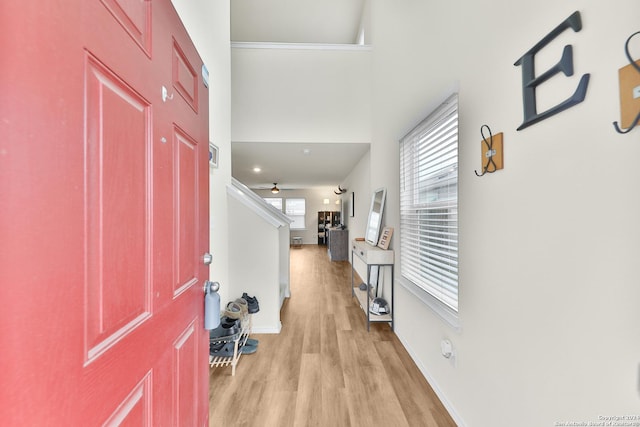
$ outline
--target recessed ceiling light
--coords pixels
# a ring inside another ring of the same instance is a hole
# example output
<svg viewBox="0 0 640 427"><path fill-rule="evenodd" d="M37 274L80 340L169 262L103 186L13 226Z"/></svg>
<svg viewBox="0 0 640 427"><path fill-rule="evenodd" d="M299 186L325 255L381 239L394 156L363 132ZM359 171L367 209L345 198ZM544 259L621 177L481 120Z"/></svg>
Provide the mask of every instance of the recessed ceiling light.
<svg viewBox="0 0 640 427"><path fill-rule="evenodd" d="M261 168L259 167L254 167L253 170L253 172L257 173L261 172Z"/></svg>
<svg viewBox="0 0 640 427"><path fill-rule="evenodd" d="M303 154L305 155L309 155L311 152L312 151L308 148L306 148L302 150Z"/></svg>

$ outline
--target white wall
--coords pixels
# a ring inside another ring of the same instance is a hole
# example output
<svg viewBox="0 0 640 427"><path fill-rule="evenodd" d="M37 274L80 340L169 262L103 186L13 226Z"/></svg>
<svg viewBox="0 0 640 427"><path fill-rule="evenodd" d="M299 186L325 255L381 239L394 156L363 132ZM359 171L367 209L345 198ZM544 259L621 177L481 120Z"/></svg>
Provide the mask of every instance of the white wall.
<svg viewBox="0 0 640 427"><path fill-rule="evenodd" d="M231 127L231 101L230 36L230 7L229 0L210 1L206 0L172 0L174 5L209 71L209 110L210 120L209 129L211 141L219 147L219 168L210 170L210 250L213 255L213 262L210 269L210 280L221 282L220 295L223 303L231 298L228 287L229 273L227 210L226 186L231 180L231 145L230 141Z"/></svg>
<svg viewBox="0 0 640 427"><path fill-rule="evenodd" d="M361 160L356 166L352 172L345 180L345 186L351 191L355 192L355 204L354 217L348 217L349 243L350 249L353 240L358 237L364 237L366 228L373 190L370 184L370 151ZM362 279L366 281L366 265L357 258L353 261L351 250L349 250L349 259L356 271ZM387 220L383 214L383 223Z"/></svg>
<svg viewBox="0 0 640 427"><path fill-rule="evenodd" d="M279 300L279 307L281 308L284 302L285 298L289 298L291 296L290 287L290 231L289 226L278 228L278 234L279 250L278 254L279 266L279 283L280 287Z"/></svg>
<svg viewBox="0 0 640 427"><path fill-rule="evenodd" d="M637 415L640 404L640 309L640 271L635 267L640 256L640 200L637 189L639 180L640 128L627 135L618 135L610 123L619 119L617 69L628 64L624 54L624 41L639 28L640 6L637 0L561 2L546 0L535 2L514 2L495 0L445 2L372 0L373 57L373 123L371 157L371 187L387 186L387 225L399 228L397 141L455 88L460 92L460 332L455 332L401 286L396 286L396 331L461 426L551 426L563 421L598 422L600 416ZM559 60L564 44L573 44L575 76L556 76L539 89L540 112L570 96L583 73L592 73L586 99L579 105L522 131L515 131L522 121L521 69L512 64L576 9L582 12L583 28L581 32L566 31L536 57L539 74ZM480 126L487 123L494 133L505 132L505 170L478 179L473 171L480 168ZM452 341L458 356L453 364L440 355L440 340L446 337Z"/></svg>
<svg viewBox="0 0 640 427"><path fill-rule="evenodd" d="M355 193L354 198L355 202L354 211L354 217L346 217L346 224L349 230L349 242L357 237L364 237L366 224L371 201L372 191L370 181L370 152L367 152L344 182L344 186L348 189L347 196L352 192Z"/></svg>
<svg viewBox="0 0 640 427"><path fill-rule="evenodd" d="M370 142L370 87L371 51L365 47L357 47L350 50L334 50L236 48L232 48L232 89L233 93L232 114L232 141L305 142Z"/></svg>
<svg viewBox="0 0 640 427"><path fill-rule="evenodd" d="M229 214L228 225L230 239L229 244L229 291L232 299L241 297L243 293L256 297L259 301L260 311L254 315L252 320L254 333L277 333L281 330L280 315L280 294L281 270L282 264L280 258L283 253L280 246L280 230L266 221L256 213L234 198L229 196L228 201ZM284 273L288 275L288 264ZM285 239L285 248L289 242Z"/></svg>

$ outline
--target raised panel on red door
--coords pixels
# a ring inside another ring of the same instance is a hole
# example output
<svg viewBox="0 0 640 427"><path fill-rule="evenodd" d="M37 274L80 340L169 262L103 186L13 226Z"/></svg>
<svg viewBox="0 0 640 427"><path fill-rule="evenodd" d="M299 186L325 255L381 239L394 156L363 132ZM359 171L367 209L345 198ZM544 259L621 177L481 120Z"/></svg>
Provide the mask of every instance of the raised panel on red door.
<svg viewBox="0 0 640 427"><path fill-rule="evenodd" d="M151 145L151 106L138 92L88 52L86 59L85 93L86 129L85 152L86 175L85 180L85 294L85 334L86 362L90 363L151 316L151 277L149 269L152 213L149 208L152 188L152 177L150 173Z"/></svg>
<svg viewBox="0 0 640 427"><path fill-rule="evenodd" d="M6 130L0 151L1 229L6 243L13 246L12 254L2 252L2 283L12 283L1 292L8 309L3 311L1 340L4 356L11 367L1 379L3 425L205 425L208 409L207 334L202 325L202 283L208 271L199 260L208 247L208 187L207 183L208 97L198 73L191 73L191 91L184 92L197 104L184 102L184 95L175 91L174 48L179 45L189 67L180 69L180 82L186 69L197 70L202 65L169 0L71 0L62 8L40 3L37 8L24 1L2 7L17 17L11 25L3 26L2 51L19 61L2 70L2 81L11 80L14 88L5 94L13 100L11 111L2 106L2 116L16 127ZM4 31L17 31L21 44L8 43ZM162 101L162 85L175 94L168 102Z"/></svg>
<svg viewBox="0 0 640 427"><path fill-rule="evenodd" d="M174 287L174 295L177 296L186 289L193 285L197 278L198 268L197 257L197 229L193 226L198 223L199 212L197 208L197 180L198 144L180 129L176 127L174 131L174 150L175 202L176 225L175 234L175 251L176 257Z"/></svg>

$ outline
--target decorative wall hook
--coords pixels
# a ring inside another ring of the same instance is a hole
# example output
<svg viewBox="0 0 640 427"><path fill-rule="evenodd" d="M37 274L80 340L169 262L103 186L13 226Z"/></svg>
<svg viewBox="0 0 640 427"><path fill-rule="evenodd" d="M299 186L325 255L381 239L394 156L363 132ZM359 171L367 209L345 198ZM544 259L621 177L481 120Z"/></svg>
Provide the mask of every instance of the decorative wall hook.
<svg viewBox="0 0 640 427"><path fill-rule="evenodd" d="M640 108L634 111L634 104L640 104L640 66L631 56L629 49L629 44L632 38L640 33L640 30L629 36L625 43L625 53L629 61L630 65L624 67L619 70L620 88L621 114L622 115L620 126L617 121L613 123L615 129L618 133L625 134L634 129L640 122ZM622 129L625 124L629 124L626 129ZM632 119L634 113L636 118Z"/></svg>
<svg viewBox="0 0 640 427"><path fill-rule="evenodd" d="M640 112L639 112L635 119L627 129L623 130L620 128L617 121L613 123L615 129L618 133L623 134L629 133L632 130L640 123Z"/></svg>
<svg viewBox="0 0 640 427"><path fill-rule="evenodd" d="M501 133L493 135L488 125L481 125L481 135L483 139L481 143L482 159L483 168L481 173L475 172L476 176L480 177L488 173L492 173L499 169L503 169L503 134ZM489 139L484 135L485 127L489 134Z"/></svg>
<svg viewBox="0 0 640 427"><path fill-rule="evenodd" d="M336 195L340 195L346 193L347 189L342 189L339 184L338 189L338 191L334 191L334 192Z"/></svg>

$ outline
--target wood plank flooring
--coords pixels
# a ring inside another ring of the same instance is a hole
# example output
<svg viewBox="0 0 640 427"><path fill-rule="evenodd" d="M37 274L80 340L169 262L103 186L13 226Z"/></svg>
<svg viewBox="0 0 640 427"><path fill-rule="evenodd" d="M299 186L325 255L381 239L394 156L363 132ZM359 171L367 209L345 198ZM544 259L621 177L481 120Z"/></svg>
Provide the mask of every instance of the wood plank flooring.
<svg viewBox="0 0 640 427"><path fill-rule="evenodd" d="M300 249L291 249L291 297L285 303L281 313L282 329L280 334L250 335L260 341L257 353L240 357L235 376L231 377L231 367L210 368L210 426L233 427L339 426L352 427L380 425L384 426L455 427L453 421L400 342L387 324L371 324L371 331L367 332L365 314L350 293L351 271L349 262L329 262L325 246L305 245Z"/></svg>

